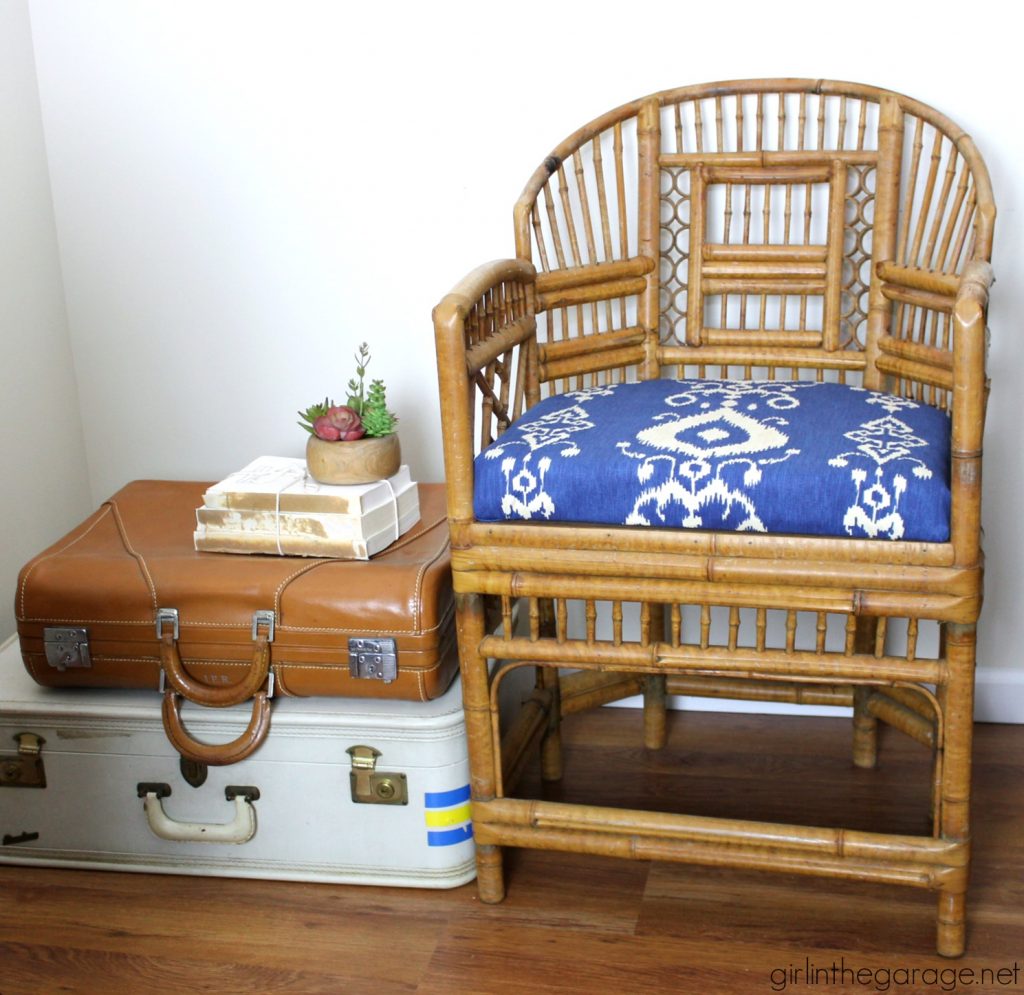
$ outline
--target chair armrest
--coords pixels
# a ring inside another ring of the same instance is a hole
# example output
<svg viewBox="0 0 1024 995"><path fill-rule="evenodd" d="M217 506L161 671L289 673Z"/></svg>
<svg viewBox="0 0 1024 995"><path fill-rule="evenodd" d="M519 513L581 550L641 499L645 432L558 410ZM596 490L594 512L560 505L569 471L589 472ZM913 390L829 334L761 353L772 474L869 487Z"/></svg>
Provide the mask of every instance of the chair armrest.
<svg viewBox="0 0 1024 995"><path fill-rule="evenodd" d="M982 444L988 389L986 373L987 334L986 317L989 288L994 281L992 266L985 261L972 261L965 268L960 280L953 309L953 393L951 439L951 457L952 539L955 561L962 565L972 565L978 561L980 545Z"/></svg>
<svg viewBox="0 0 1024 995"><path fill-rule="evenodd" d="M986 318L989 288L994 281L993 269L988 262L974 261L966 266L960 280L953 309L953 387L952 448L955 455L980 455L988 384L986 376L987 336Z"/></svg>
<svg viewBox="0 0 1024 995"><path fill-rule="evenodd" d="M473 520L473 460L477 452L499 436L522 412L539 398L535 311L536 303L534 266L523 258L491 261L469 273L433 310L449 517L452 526Z"/></svg>

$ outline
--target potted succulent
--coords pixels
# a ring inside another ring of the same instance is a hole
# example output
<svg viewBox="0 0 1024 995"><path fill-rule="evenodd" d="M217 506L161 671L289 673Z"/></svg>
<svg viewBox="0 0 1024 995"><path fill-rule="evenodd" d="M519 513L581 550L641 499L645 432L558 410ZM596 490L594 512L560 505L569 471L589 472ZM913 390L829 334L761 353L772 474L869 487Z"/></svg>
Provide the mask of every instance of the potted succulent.
<svg viewBox="0 0 1024 995"><path fill-rule="evenodd" d="M298 412L301 420L298 424L309 433L306 452L306 461L310 475L322 483L337 484L366 483L392 476L399 469L401 458L399 442L395 429L397 418L387 407L386 388L381 380L374 380L366 387L365 376L370 360L369 345L362 343L356 356L356 377L349 381L347 403L339 406L329 399Z"/></svg>

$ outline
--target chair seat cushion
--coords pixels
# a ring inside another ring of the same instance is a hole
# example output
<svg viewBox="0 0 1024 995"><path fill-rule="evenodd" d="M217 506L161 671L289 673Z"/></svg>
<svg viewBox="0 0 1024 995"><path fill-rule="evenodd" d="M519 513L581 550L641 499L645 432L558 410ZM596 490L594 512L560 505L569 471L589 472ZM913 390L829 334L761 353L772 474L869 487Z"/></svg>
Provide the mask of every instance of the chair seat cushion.
<svg viewBox="0 0 1024 995"><path fill-rule="evenodd" d="M475 514L479 521L524 520L915 540L942 542L949 540L949 417L935 408L900 397L841 384L809 382L662 380L588 388L550 397L533 407L475 459Z"/></svg>

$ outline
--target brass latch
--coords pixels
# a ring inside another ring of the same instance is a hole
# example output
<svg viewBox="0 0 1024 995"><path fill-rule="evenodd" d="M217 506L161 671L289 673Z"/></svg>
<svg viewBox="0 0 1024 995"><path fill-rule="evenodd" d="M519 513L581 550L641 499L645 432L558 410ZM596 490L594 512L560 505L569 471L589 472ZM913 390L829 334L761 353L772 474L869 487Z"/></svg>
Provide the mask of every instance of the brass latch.
<svg viewBox="0 0 1024 995"><path fill-rule="evenodd" d="M376 771L376 762L382 753L372 747L359 745L349 748L346 752L350 755L352 763L350 774L351 795L353 802L371 804L404 805L408 804L407 776L403 773Z"/></svg>
<svg viewBox="0 0 1024 995"><path fill-rule="evenodd" d="M18 744L18 756L0 756L0 787L46 788L46 781L41 749L45 739L33 733L23 732L13 737Z"/></svg>

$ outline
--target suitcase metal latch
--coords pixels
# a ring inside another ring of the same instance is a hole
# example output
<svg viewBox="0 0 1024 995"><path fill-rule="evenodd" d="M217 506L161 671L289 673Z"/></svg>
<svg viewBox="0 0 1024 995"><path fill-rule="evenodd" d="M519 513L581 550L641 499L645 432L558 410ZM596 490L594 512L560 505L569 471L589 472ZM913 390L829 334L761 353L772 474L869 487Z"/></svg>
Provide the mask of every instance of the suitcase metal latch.
<svg viewBox="0 0 1024 995"><path fill-rule="evenodd" d="M398 674L397 649L395 640L391 638L349 638L349 661L350 675L354 678L374 679L389 683L395 680Z"/></svg>
<svg viewBox="0 0 1024 995"><path fill-rule="evenodd" d="M45 655L48 664L61 672L69 668L91 668L91 662L88 638L88 632L85 628L65 627L44 627L43 634Z"/></svg>
<svg viewBox="0 0 1024 995"><path fill-rule="evenodd" d="M8 756L0 757L0 787L46 788L46 781L41 749L46 740L34 733L22 732L13 737L18 743L18 755L13 757Z"/></svg>
<svg viewBox="0 0 1024 995"><path fill-rule="evenodd" d="M351 800L356 803L391 805L408 805L407 776L403 773L376 771L376 761L382 754L373 747L360 745L351 747L346 751L352 759L352 769L350 773Z"/></svg>

